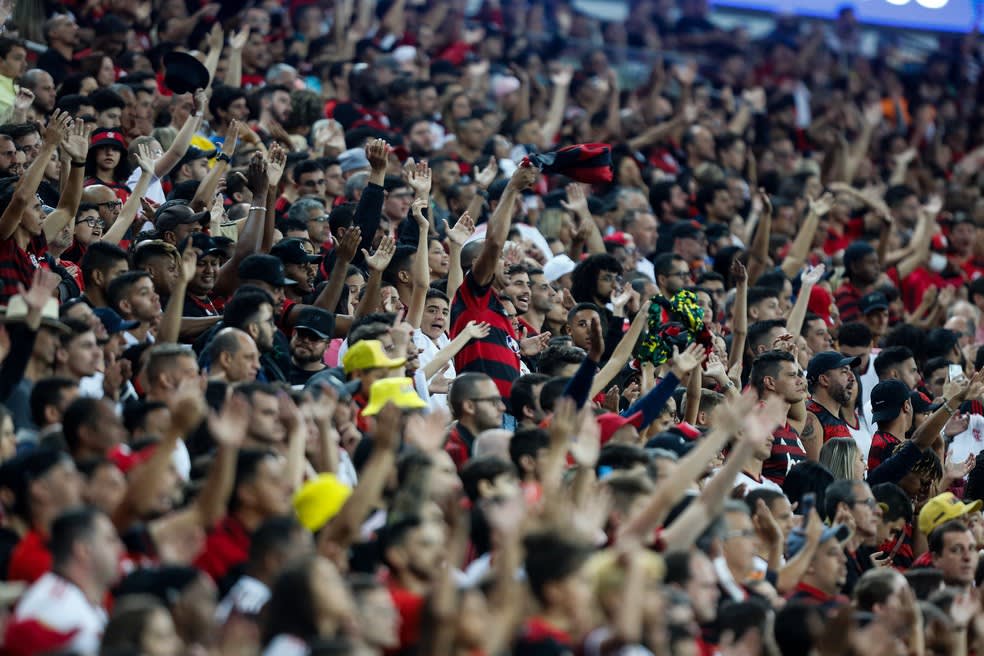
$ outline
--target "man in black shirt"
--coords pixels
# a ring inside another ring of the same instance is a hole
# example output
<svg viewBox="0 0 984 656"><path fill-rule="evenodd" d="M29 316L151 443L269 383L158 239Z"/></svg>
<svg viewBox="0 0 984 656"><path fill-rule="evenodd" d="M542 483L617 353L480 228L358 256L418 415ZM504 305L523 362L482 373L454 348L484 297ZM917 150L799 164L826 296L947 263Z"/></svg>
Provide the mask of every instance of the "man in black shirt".
<svg viewBox="0 0 984 656"><path fill-rule="evenodd" d="M322 309L313 306L302 309L299 313L290 344L290 366L288 374L288 382L293 385L304 385L310 377L326 368L322 359L334 332L334 318L332 314Z"/></svg>

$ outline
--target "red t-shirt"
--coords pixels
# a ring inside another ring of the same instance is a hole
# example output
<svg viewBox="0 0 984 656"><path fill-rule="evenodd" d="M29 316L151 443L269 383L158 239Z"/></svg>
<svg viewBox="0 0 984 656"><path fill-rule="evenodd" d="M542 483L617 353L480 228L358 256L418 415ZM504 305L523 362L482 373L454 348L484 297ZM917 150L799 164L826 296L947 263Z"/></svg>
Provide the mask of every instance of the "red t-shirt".
<svg viewBox="0 0 984 656"><path fill-rule="evenodd" d="M38 531L30 530L17 545L12 553L8 567L7 578L11 581L23 581L29 583L33 583L52 568L52 556L47 546L45 538Z"/></svg>
<svg viewBox="0 0 984 656"><path fill-rule="evenodd" d="M202 551L195 560L194 565L211 576L213 580L218 581L225 577L229 570L247 561L251 541L251 537L245 526L235 516L228 516L207 534L205 545Z"/></svg>
<svg viewBox="0 0 984 656"><path fill-rule="evenodd" d="M386 654L395 654L417 645L420 640L420 630L421 618L426 598L399 587L395 584L390 584L389 591L392 599L401 619L399 631L400 645L398 649L388 650Z"/></svg>

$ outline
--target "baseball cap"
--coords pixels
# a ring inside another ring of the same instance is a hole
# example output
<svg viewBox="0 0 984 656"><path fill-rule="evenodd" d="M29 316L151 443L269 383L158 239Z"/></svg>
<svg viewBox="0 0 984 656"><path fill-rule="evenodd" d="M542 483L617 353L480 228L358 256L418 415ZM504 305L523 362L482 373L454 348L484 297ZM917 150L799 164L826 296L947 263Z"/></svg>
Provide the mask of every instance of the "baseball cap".
<svg viewBox="0 0 984 656"><path fill-rule="evenodd" d="M180 159L174 169L176 169L185 164L200 159L211 159L216 153L215 149L209 150L206 151L195 146L189 146L184 156Z"/></svg>
<svg viewBox="0 0 984 656"><path fill-rule="evenodd" d="M159 232L173 230L179 225L187 225L198 224L204 226L208 219L208 213L194 213L188 205L184 204L173 204L165 208L158 210L155 221L155 226Z"/></svg>
<svg viewBox="0 0 984 656"><path fill-rule="evenodd" d="M117 312L110 308L95 308L93 311L103 324L110 336L122 332L134 329L140 325L140 322L136 320L124 320Z"/></svg>
<svg viewBox="0 0 984 656"><path fill-rule="evenodd" d="M9 300L4 313L0 319L0 323L17 323L26 321L29 310L26 302L23 296L19 294L12 296ZM70 332L68 327L59 320L59 307L56 299L52 298L46 301L41 314L41 325L45 326L66 334Z"/></svg>
<svg viewBox="0 0 984 656"><path fill-rule="evenodd" d="M276 256L264 254L251 254L241 261L238 268L238 274L241 280L257 280L275 287L282 287L296 284L296 281L285 277L284 265Z"/></svg>
<svg viewBox="0 0 984 656"><path fill-rule="evenodd" d="M363 416L372 416L378 414L383 407L389 402L404 410L412 410L426 408L427 404L417 393L414 387L412 379L407 377L400 378L385 378L377 381L371 386L368 403L363 411Z"/></svg>
<svg viewBox="0 0 984 656"><path fill-rule="evenodd" d="M879 310L888 310L888 302L884 293L875 291L864 295L859 301L859 307L863 315Z"/></svg>
<svg viewBox="0 0 984 656"><path fill-rule="evenodd" d="M909 400L913 407L913 412L919 414L923 414L932 412L939 408L939 405L932 403L931 399L921 392L917 390L910 391Z"/></svg>
<svg viewBox="0 0 984 656"><path fill-rule="evenodd" d="M687 454L693 449L694 443L688 440L677 432L663 431L651 438L645 445L645 449L661 449L675 453L681 457Z"/></svg>
<svg viewBox="0 0 984 656"><path fill-rule="evenodd" d="M326 473L306 482L295 494L292 501L293 506L298 519L310 532L315 533L325 526L341 509L351 495L352 491L350 487L342 482L333 474Z"/></svg>
<svg viewBox="0 0 984 656"><path fill-rule="evenodd" d="M832 351L826 351L815 354L809 361L807 371L807 379L816 381L820 375L837 368L838 369L844 366L854 367L860 365L860 358L845 356L838 352Z"/></svg>
<svg viewBox="0 0 984 656"><path fill-rule="evenodd" d="M311 306L312 307L306 307L299 312L295 325L295 329L305 329L313 332L323 339L331 339L334 334L335 319L333 314L320 308Z"/></svg>
<svg viewBox="0 0 984 656"><path fill-rule="evenodd" d="M978 499L969 504L964 503L958 499L950 492L945 492L928 500L920 511L918 518L918 526L921 533L928 535L935 529L946 522L957 519L969 513L981 510L982 501Z"/></svg>
<svg viewBox="0 0 984 656"><path fill-rule="evenodd" d="M321 261L321 256L309 254L303 247L301 240L296 238L289 238L279 242L271 248L270 254L275 256L285 263L296 264L302 264L315 263Z"/></svg>
<svg viewBox="0 0 984 656"><path fill-rule="evenodd" d="M352 171L365 168L370 168L370 164L363 149L359 148L351 148L341 153L338 157L339 163L342 173L346 173Z"/></svg>
<svg viewBox="0 0 984 656"><path fill-rule="evenodd" d="M363 340L350 347L342 358L342 364L346 375L356 370L361 370L381 368L392 368L402 366L407 362L405 358L392 359L386 355L379 340Z"/></svg>
<svg viewBox="0 0 984 656"><path fill-rule="evenodd" d="M801 529L794 529L787 538L786 544L787 558L792 558L803 549L807 542L806 533ZM851 532L850 528L842 524L836 524L836 525L825 527L821 535L819 543L822 544L833 538L842 543L851 536Z"/></svg>
<svg viewBox="0 0 984 656"><path fill-rule="evenodd" d="M325 385L332 387L337 393L340 399L345 399L350 398L358 391L361 386L361 380L357 379L347 382L342 378L339 369L325 369L313 375L303 386L305 390L313 390Z"/></svg>
<svg viewBox="0 0 984 656"><path fill-rule="evenodd" d="M569 274L574 270L576 266L569 256L565 254L561 254L555 256L547 262L543 269L545 278L549 282L554 282L563 276Z"/></svg>
<svg viewBox="0 0 984 656"><path fill-rule="evenodd" d="M628 417L624 417L616 413L611 412L607 412L595 417L600 427L601 443L603 445L610 441L616 431L628 425L640 426L642 416L640 412Z"/></svg>
<svg viewBox="0 0 984 656"><path fill-rule="evenodd" d="M872 390L870 397L872 413L872 419L877 422L889 421L899 416L906 401L910 399L911 390L904 382L897 380L885 380L876 384Z"/></svg>
<svg viewBox="0 0 984 656"><path fill-rule="evenodd" d="M100 147L113 147L118 149L125 153L127 150L127 143L123 134L116 130L105 128L99 128L93 132L90 138L90 150Z"/></svg>
<svg viewBox="0 0 984 656"><path fill-rule="evenodd" d="M205 233L199 232L191 235L191 246L202 252L202 257L209 255L225 255L225 253L211 237Z"/></svg>
<svg viewBox="0 0 984 656"><path fill-rule="evenodd" d="M697 239L702 235L703 231L698 223L690 220L682 220L673 224L670 231L672 239Z"/></svg>

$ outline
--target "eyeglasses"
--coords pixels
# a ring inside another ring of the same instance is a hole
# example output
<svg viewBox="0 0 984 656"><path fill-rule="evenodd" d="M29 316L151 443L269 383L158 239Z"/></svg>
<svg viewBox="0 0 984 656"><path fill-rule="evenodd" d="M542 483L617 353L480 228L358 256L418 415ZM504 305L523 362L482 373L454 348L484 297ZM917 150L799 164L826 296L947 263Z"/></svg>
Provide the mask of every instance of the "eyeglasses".
<svg viewBox="0 0 984 656"><path fill-rule="evenodd" d="M413 192L409 191L403 192L397 192L393 193L393 192L388 193L388 197L393 198L409 198L413 196Z"/></svg>
<svg viewBox="0 0 984 656"><path fill-rule="evenodd" d="M853 505L863 505L873 509L877 506L877 500L873 497L869 497L866 499L861 500L857 499L853 499L852 502Z"/></svg>
<svg viewBox="0 0 984 656"><path fill-rule="evenodd" d="M500 396L490 396L484 397L473 398L469 400L476 403L485 402L491 402L495 404L505 404Z"/></svg>
<svg viewBox="0 0 984 656"><path fill-rule="evenodd" d="M691 273L688 271L679 271L677 272L671 272L663 275L667 277L676 277L687 278L691 277Z"/></svg>
<svg viewBox="0 0 984 656"><path fill-rule="evenodd" d="M74 225L79 225L83 223L87 224L91 228L99 227L104 228L106 223L100 219L92 217L86 217L88 218L83 218L76 221Z"/></svg>
<svg viewBox="0 0 984 656"><path fill-rule="evenodd" d="M329 220L329 215L322 215L317 217L311 218L308 219L308 222L317 222L321 223L330 221Z"/></svg>
<svg viewBox="0 0 984 656"><path fill-rule="evenodd" d="M301 183L304 187L314 187L324 185L326 181L324 178L316 180L307 180Z"/></svg>
<svg viewBox="0 0 984 656"><path fill-rule="evenodd" d="M324 341L328 338L324 338L312 331L307 329L295 329L295 335L297 339L312 342Z"/></svg>
<svg viewBox="0 0 984 656"><path fill-rule="evenodd" d="M123 204L119 199L115 201L109 201L100 203L96 203L96 207L106 207L110 209L117 208L121 208Z"/></svg>
<svg viewBox="0 0 984 656"><path fill-rule="evenodd" d="M756 533L754 529L741 529L729 531L724 534L724 539L728 540L736 538L750 538L755 537Z"/></svg>

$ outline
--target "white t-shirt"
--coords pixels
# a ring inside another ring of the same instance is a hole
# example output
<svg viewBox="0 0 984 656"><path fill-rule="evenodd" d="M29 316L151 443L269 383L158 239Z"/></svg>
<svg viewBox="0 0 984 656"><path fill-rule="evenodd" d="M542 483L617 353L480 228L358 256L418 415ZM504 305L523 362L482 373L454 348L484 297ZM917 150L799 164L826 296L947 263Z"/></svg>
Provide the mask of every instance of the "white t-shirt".
<svg viewBox="0 0 984 656"><path fill-rule="evenodd" d="M218 624L224 624L229 618L233 611L246 616L254 616L258 615L269 599L271 594L268 586L262 582L250 576L244 576L235 583L226 596L216 608L215 619Z"/></svg>
<svg viewBox="0 0 984 656"><path fill-rule="evenodd" d="M34 620L54 631L61 633L75 633L65 648L87 655L98 653L101 637L108 620L107 614L102 607L91 604L79 588L73 583L53 573L49 572L36 581L25 593L18 604L12 618L14 622Z"/></svg>
<svg viewBox="0 0 984 656"><path fill-rule="evenodd" d="M778 492L783 494L782 488L777 484L763 476L759 482L744 472L738 474L733 487L737 487L744 484L747 493L757 489L766 489Z"/></svg>
<svg viewBox="0 0 984 656"><path fill-rule="evenodd" d="M968 429L954 437L947 450L947 455L950 462L962 463L971 455L975 456L984 449L984 417L974 414L969 414L969 420Z"/></svg>
<svg viewBox="0 0 984 656"><path fill-rule="evenodd" d="M419 349L418 359L420 371L435 358L438 352L450 343L450 339L443 332L439 337L436 343L419 329L415 329L413 335L413 343ZM430 409L447 408L447 394L431 394L430 399ZM452 359L443 375L447 380L454 380L456 375ZM436 374L432 379L442 374Z"/></svg>

